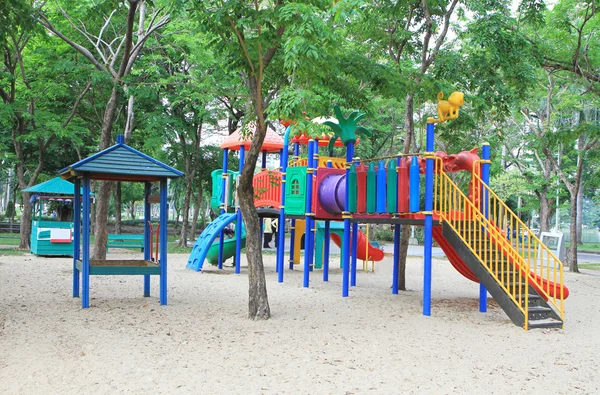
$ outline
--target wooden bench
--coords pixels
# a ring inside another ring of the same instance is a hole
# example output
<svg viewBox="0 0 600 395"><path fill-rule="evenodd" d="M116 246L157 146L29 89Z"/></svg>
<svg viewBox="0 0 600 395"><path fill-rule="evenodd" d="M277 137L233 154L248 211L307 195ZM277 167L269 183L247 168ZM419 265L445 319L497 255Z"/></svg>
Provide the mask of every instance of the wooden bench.
<svg viewBox="0 0 600 395"><path fill-rule="evenodd" d="M108 248L140 248L143 253L144 247L144 236L137 234L108 234L107 251L108 253Z"/></svg>

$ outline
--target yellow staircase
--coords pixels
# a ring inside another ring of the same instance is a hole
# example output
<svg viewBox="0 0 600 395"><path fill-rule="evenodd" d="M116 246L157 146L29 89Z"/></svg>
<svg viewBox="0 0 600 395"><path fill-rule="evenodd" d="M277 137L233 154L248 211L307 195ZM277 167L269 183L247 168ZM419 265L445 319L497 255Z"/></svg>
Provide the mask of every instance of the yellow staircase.
<svg viewBox="0 0 600 395"><path fill-rule="evenodd" d="M564 300L568 295L568 289L563 286L563 264L481 179L478 171L473 171L468 198L443 170L442 161L436 158L434 186L434 215L439 217L442 224L442 231L466 264L470 268L515 324L526 329L534 328L563 327L564 317ZM475 162L474 168L479 170L480 162Z"/></svg>

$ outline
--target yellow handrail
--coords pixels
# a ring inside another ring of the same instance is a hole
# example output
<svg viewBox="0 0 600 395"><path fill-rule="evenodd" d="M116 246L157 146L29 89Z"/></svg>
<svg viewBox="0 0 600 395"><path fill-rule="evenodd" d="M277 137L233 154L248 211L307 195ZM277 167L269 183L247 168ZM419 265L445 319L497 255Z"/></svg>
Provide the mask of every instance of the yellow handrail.
<svg viewBox="0 0 600 395"><path fill-rule="evenodd" d="M450 226L509 296L524 315L525 321L524 328L528 329L528 289L531 285L553 306L564 321L564 304L563 267L561 262L489 188L481 179L478 172L472 172L471 197L467 197L444 171L442 161L436 157L435 165L436 175L434 182L434 210L441 220ZM510 228L508 234L503 230ZM486 210L489 216L483 215Z"/></svg>

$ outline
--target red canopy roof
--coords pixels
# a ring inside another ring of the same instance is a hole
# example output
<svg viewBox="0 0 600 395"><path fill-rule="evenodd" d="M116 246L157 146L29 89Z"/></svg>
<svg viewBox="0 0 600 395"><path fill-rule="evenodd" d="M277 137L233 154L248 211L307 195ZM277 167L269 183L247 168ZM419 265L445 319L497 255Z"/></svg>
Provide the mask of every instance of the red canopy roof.
<svg viewBox="0 0 600 395"><path fill-rule="evenodd" d="M224 149L226 148L232 150L239 150L242 144L247 151L250 148L253 136L256 128L256 125L253 121L244 126L244 130L247 135L244 139L241 135L242 127L238 128L234 133L227 137L220 147ZM283 149L283 138L270 128L267 128L265 139L261 148L261 151L273 152L277 152Z"/></svg>

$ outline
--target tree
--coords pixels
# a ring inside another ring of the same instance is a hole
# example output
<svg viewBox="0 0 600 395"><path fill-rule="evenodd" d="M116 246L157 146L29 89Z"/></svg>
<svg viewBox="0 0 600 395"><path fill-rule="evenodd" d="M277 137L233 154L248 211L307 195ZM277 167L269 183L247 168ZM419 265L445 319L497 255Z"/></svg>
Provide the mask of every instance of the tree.
<svg viewBox="0 0 600 395"><path fill-rule="evenodd" d="M124 80L130 74L134 64L149 37L169 22L169 15L164 13L164 8L157 8L152 14L146 27L146 7L143 0L128 0L126 7L119 7L121 1L105 3L99 10L95 5L83 8L86 13L76 23L60 5L55 10L47 6L37 12L40 24L50 32L68 44L85 58L99 71L111 79L113 87L103 114L99 150L107 149L112 143L112 132L121 98L125 88ZM93 255L95 259L105 259L106 255L108 207L112 184L100 181L97 194L95 229L95 241ZM51 19L65 18L70 24L68 33L63 33L63 29L57 28ZM115 23L115 16L121 16L119 10L127 11L125 17ZM134 41L136 18L138 23L138 31L137 41ZM105 14L107 4L116 6L113 10ZM83 44L78 42L79 38L84 39ZM131 111L127 119L131 122ZM99 13L102 17L98 18Z"/></svg>
<svg viewBox="0 0 600 395"><path fill-rule="evenodd" d="M227 52L232 64L241 74L245 85L249 92L249 100L256 123L251 146L246 155L244 167L239 179L238 196L247 231L246 255L248 260L249 278L249 318L254 319L269 319L270 313L261 250L259 221L254 205L254 194L252 183L255 167L266 132L267 124L266 113L271 101L281 86L288 83L288 77L282 71L286 65L291 68L301 60L320 57L313 43L321 39L320 34L325 33L321 7L326 7L325 2L303 1L285 4L283 0L267 1L248 1L226 2L210 0L197 3L197 15L202 26L215 37L214 42L220 52Z"/></svg>

